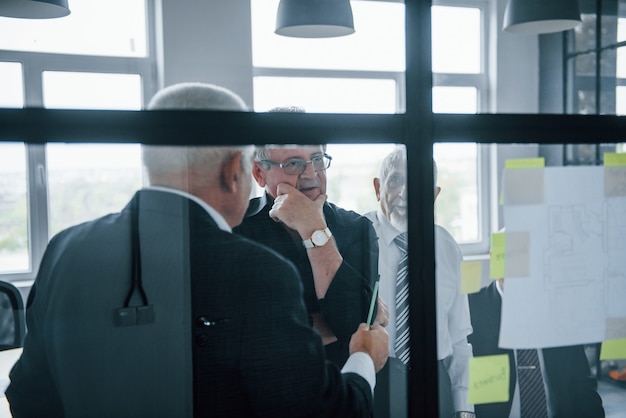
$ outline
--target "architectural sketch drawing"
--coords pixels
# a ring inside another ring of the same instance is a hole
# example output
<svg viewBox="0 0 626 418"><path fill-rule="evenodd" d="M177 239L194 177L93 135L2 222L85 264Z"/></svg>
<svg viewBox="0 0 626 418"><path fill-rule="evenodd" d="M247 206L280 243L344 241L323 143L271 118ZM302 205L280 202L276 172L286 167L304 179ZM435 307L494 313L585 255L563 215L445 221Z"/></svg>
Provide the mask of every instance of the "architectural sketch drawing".
<svg viewBox="0 0 626 418"><path fill-rule="evenodd" d="M507 234L522 231L529 232L528 276L505 278L500 346L511 348L548 347L599 342L605 340L608 332L612 338L622 338L626 323L626 227L626 196L605 198L604 193L604 167L548 167L544 169L544 194L542 204L508 204L504 201L504 222ZM606 330L609 318L612 325Z"/></svg>

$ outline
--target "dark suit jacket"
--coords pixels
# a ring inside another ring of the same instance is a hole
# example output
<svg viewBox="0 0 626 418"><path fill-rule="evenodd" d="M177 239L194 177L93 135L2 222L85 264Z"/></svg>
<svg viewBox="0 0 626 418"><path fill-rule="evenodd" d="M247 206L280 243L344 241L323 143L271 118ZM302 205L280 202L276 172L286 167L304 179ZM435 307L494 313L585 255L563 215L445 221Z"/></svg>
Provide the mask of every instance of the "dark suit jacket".
<svg viewBox="0 0 626 418"><path fill-rule="evenodd" d="M162 417L208 416L223 417L286 416L364 416L371 412L372 396L367 381L355 374L341 374L338 368L325 360L323 346L317 333L309 326L299 278L293 266L276 253L237 235L220 230L212 219L197 203L175 194L152 190L139 191L139 224L144 288L150 303L154 306L156 319L152 324L124 327L114 325L114 311L123 305L130 286L130 205L121 212L65 230L52 239L46 251L27 309L28 329L23 355L11 371L11 383L6 393L15 417Z"/></svg>
<svg viewBox="0 0 626 418"><path fill-rule="evenodd" d="M597 392L597 382L592 376L583 346L582 345L564 347L548 348L542 350L553 412L555 418L575 417L580 418L605 417L601 399ZM479 292L469 295L469 301L473 333L467 337L473 348L474 357L501 354L508 354L511 366L510 373L509 396L508 402L475 405L476 418L507 418L509 414L517 377L513 350L498 348L501 312L501 298L494 281Z"/></svg>
<svg viewBox="0 0 626 418"><path fill-rule="evenodd" d="M332 281L324 299L318 300L315 292L313 275L306 250L299 239L296 243L283 225L272 220L268 215L272 205L271 199L267 194L262 197L251 200L245 217L241 225L234 229L235 232L271 248L294 263L302 279L305 303L309 313L321 312L327 324L339 340L326 346L328 358L338 365L342 365L348 357L349 340L361 322L366 322L372 293L378 270L378 246L374 228L368 219L354 212L344 210L331 203L325 202L323 209L326 222L333 235L337 246L343 258L343 262Z"/></svg>

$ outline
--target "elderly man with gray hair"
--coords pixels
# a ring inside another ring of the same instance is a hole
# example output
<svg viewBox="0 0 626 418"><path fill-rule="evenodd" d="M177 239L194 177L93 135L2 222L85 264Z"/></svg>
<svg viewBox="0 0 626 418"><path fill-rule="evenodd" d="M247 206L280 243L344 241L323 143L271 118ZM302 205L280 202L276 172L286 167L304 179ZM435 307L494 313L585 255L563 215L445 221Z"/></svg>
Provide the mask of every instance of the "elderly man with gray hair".
<svg viewBox="0 0 626 418"><path fill-rule="evenodd" d="M379 210L367 213L377 233L379 248L380 295L389 308L390 359L378 378L385 382L376 387L376 404L389 402L391 417L398 418L406 416L406 365L410 363L408 345L408 306L406 302L408 287L408 277L401 271L406 271L407 253L406 237L408 216L406 167L407 163L406 149L399 145L383 159L379 176L373 179L375 195L380 204ZM467 295L461 293L460 267L462 260L462 253L454 238L441 225L434 225L436 274L437 343L439 375L439 413L442 418L454 417L467 418L474 416L474 406L468 403L468 386L469 360L472 356L472 349L466 337L472 332ZM437 167L433 159L434 188L433 203L441 191L437 183ZM399 404L403 409L396 409Z"/></svg>
<svg viewBox="0 0 626 418"><path fill-rule="evenodd" d="M251 146L207 147L143 146L143 155L151 185L137 192L124 210L62 231L49 244L29 298L27 312L28 330L22 355L11 372L11 383L6 393L14 417L167 417L232 416L258 417L335 416L368 416L371 412L375 373L387 361L388 337L383 328L363 325L354 333L350 347L351 355L341 371L326 360L321 339L308 323L299 277L294 266L270 250L232 233L230 229L242 221L251 188ZM231 91L212 85L186 82L160 91L151 102L148 109L203 109L237 111L247 110L243 101Z"/></svg>

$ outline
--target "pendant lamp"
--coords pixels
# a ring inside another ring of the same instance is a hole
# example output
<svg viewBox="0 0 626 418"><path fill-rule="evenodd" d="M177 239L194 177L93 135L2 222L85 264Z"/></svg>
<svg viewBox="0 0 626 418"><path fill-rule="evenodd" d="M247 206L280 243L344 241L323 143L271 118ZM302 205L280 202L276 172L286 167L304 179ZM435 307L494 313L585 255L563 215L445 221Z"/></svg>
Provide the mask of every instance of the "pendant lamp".
<svg viewBox="0 0 626 418"><path fill-rule="evenodd" d="M0 0L0 16L16 18L35 19L41 19L56 18L66 16L70 14L67 0Z"/></svg>
<svg viewBox="0 0 626 418"><path fill-rule="evenodd" d="M281 0L278 7L275 33L284 36L306 38L320 38L344 36L355 32L354 28L352 10L349 0Z"/></svg>
<svg viewBox="0 0 626 418"><path fill-rule="evenodd" d="M504 16L503 29L508 32L514 33L531 34L543 34L563 31L572 29L581 23L580 9L578 0L509 0L505 10Z"/></svg>

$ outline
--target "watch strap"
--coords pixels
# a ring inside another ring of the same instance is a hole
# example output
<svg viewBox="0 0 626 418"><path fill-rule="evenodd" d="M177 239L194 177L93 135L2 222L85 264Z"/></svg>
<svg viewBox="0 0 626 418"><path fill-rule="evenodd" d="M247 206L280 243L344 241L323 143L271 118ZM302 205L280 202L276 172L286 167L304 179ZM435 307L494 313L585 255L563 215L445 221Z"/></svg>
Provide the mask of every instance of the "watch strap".
<svg viewBox="0 0 626 418"><path fill-rule="evenodd" d="M303 245L306 249L310 249L318 246L313 241L313 235L317 232L323 232L327 237L327 239L325 243L319 246L325 245L330 239L332 237L332 233L328 227L326 227L326 228L322 230L318 230L314 231L309 239L306 239L302 241Z"/></svg>

